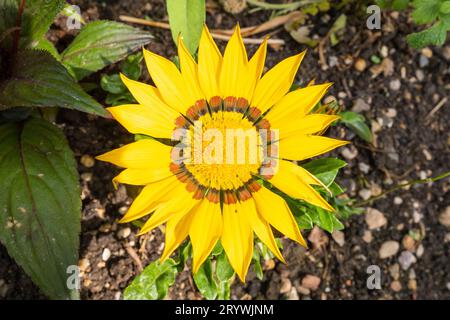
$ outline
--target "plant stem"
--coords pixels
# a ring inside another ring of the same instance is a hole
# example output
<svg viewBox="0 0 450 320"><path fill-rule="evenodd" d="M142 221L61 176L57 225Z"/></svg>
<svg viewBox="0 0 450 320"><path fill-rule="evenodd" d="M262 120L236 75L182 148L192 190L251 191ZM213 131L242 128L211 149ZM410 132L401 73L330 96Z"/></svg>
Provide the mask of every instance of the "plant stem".
<svg viewBox="0 0 450 320"><path fill-rule="evenodd" d="M26 4L26 0L21 0L20 6L18 10L18 13L16 19L16 28L18 28L15 32L14 41L12 51L14 56L17 52L19 47L20 33L21 29L20 31L22 21L22 17L24 9Z"/></svg>
<svg viewBox="0 0 450 320"><path fill-rule="evenodd" d="M379 199L392 192L400 189L406 187L424 183L435 182L444 179L449 176L450 176L450 171L448 171L438 176L431 178L413 180L402 184L399 184L389 189L388 189L380 194L369 198L369 199L352 204L352 206L356 207L360 207Z"/></svg>

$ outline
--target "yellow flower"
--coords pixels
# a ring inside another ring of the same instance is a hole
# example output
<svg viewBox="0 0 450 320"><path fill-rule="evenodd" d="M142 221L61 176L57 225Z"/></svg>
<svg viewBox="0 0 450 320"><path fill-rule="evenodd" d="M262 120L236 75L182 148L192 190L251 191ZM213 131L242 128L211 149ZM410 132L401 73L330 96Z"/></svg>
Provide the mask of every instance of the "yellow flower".
<svg viewBox="0 0 450 320"><path fill-rule="evenodd" d="M298 68L304 56L304 52L285 59L263 75L267 44L263 43L249 61L237 26L222 56L206 27L201 36L197 65L180 38L178 48L180 70L169 60L145 50L144 55L148 69L156 87L131 80L122 75L122 79L138 103L109 108L112 114L129 132L163 139L143 139L102 155L97 158L125 168L113 181L117 183L145 186L120 222L127 222L150 215L139 233L145 233L166 222L165 248L160 259L165 260L189 236L193 249L193 273L197 271L220 239L230 263L243 282L252 258L254 233L280 260L284 261L275 241L271 226L301 245L306 245L297 224L284 199L261 184L259 180L264 179L289 196L300 199L330 211L334 210L311 185L321 185L320 181L306 170L288 160L302 160L322 154L342 145L346 142L317 135L338 118L332 115L310 114L331 84L312 85L289 92ZM244 135L244 148L236 147L236 140L218 141L230 132L248 134L248 144ZM184 143L162 143L168 139L181 139ZM256 149L258 157L251 157ZM252 131L256 138L251 140Z"/></svg>

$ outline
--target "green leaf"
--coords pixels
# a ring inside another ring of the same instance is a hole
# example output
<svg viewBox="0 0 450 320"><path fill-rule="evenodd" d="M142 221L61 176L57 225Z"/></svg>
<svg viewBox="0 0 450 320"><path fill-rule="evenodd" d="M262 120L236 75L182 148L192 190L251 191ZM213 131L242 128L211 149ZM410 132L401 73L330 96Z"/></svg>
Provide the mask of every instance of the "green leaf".
<svg viewBox="0 0 450 320"><path fill-rule="evenodd" d="M259 252L256 247L258 246L255 246L255 248L253 252L253 256L252 258L254 270L255 273L257 278L260 280L262 280L264 275L263 272L261 264L261 258Z"/></svg>
<svg viewBox="0 0 450 320"><path fill-rule="evenodd" d="M198 271L194 276L194 281L201 294L208 300L214 300L217 296L217 285L213 278L213 273L211 260L207 259L199 269Z"/></svg>
<svg viewBox="0 0 450 320"><path fill-rule="evenodd" d="M425 24L433 22L437 18L439 11L441 0L414 0L413 5L415 9L412 15L414 22L418 24Z"/></svg>
<svg viewBox="0 0 450 320"><path fill-rule="evenodd" d="M110 64L123 59L133 52L151 41L153 37L149 32L134 28L124 24L112 21L95 21L85 25L77 36L62 54L62 62L72 70L78 80L82 79L90 74L99 70Z"/></svg>
<svg viewBox="0 0 450 320"><path fill-rule="evenodd" d="M176 45L178 42L178 36L181 35L184 43L191 54L195 53L198 47L199 42L203 26L205 22L205 0L167 0L167 8L172 36Z"/></svg>
<svg viewBox="0 0 450 320"><path fill-rule="evenodd" d="M295 217L298 225L301 230L306 229L312 229L314 225L313 226L313 222L309 214L308 213L304 213L298 216Z"/></svg>
<svg viewBox="0 0 450 320"><path fill-rule="evenodd" d="M32 46L35 41L40 41L48 30L59 11L63 8L65 1L61 0L44 1L40 0L28 0L23 12L21 22L20 40L21 48ZM16 20L18 15L20 0L0 0L0 35L7 30L16 26ZM9 48L12 44L13 34L9 34L3 43L2 42L3 47Z"/></svg>
<svg viewBox="0 0 450 320"><path fill-rule="evenodd" d="M344 123L348 128L355 132L359 137L368 142L372 142L372 135L371 131L365 122L365 117L360 114L355 112L347 111L348 112L344 112L338 113L341 117L340 121Z"/></svg>
<svg viewBox="0 0 450 320"><path fill-rule="evenodd" d="M53 43L46 39L47 38L42 38L41 40L37 41L35 45L34 44L33 49L38 49L48 51L56 60L60 61L62 59L61 58L56 48L53 44Z"/></svg>
<svg viewBox="0 0 450 320"><path fill-rule="evenodd" d="M392 4L392 9L395 10L402 10L407 9L409 4L410 0L394 0Z"/></svg>
<svg viewBox="0 0 450 320"><path fill-rule="evenodd" d="M217 279L221 282L227 281L231 279L234 275L234 271L228 260L228 259L224 251L223 250L221 254L217 256L216 267L216 273Z"/></svg>
<svg viewBox="0 0 450 320"><path fill-rule="evenodd" d="M100 84L101 88L105 91L110 93L117 94L123 93L127 92L127 89L120 78L119 74L113 74L111 75L104 75L101 77Z"/></svg>
<svg viewBox="0 0 450 320"><path fill-rule="evenodd" d="M64 0L53 0L49 1L35 0L27 0L24 12L22 17L21 32L22 43L30 44L34 41L40 41L42 37L46 34L49 28L53 22L57 14L64 8L65 2Z"/></svg>
<svg viewBox="0 0 450 320"><path fill-rule="evenodd" d="M440 12L444 14L450 14L450 1L447 1L443 2L440 6Z"/></svg>
<svg viewBox="0 0 450 320"><path fill-rule="evenodd" d="M407 36L407 41L412 47L417 48L421 48L425 47L429 45L442 45L446 42L447 32L445 25L441 22L437 22L431 27L420 32L414 33Z"/></svg>
<svg viewBox="0 0 450 320"><path fill-rule="evenodd" d="M104 117L108 115L107 111L91 97L83 91L81 87L75 82L63 65L59 62L46 51L32 50L22 50L17 54L15 63L11 66L12 70L11 77L0 83L0 111L12 107L62 107L100 115Z"/></svg>
<svg viewBox="0 0 450 320"><path fill-rule="evenodd" d="M75 294L68 287L68 267L77 265L78 255L81 209L80 192L75 160L64 136L57 127L41 119L32 118L25 122L3 124L0 128L0 240L7 249L9 253L46 295L55 299L67 299Z"/></svg>
<svg viewBox="0 0 450 320"><path fill-rule="evenodd" d="M319 158L321 159L316 159L308 162L302 165L303 167L304 168L314 175L318 175L319 174L337 170L346 166L347 164L346 162L340 159L336 158Z"/></svg>
<svg viewBox="0 0 450 320"><path fill-rule="evenodd" d="M329 188L333 195L335 197L345 192L340 185L335 182L333 182L329 187Z"/></svg>
<svg viewBox="0 0 450 320"><path fill-rule="evenodd" d="M142 52L141 52L136 53L136 54L128 56L127 59L122 62L121 67L121 71L129 78L134 80L138 80L141 75L142 70L141 65L141 61L142 63L143 56Z"/></svg>
<svg viewBox="0 0 450 320"><path fill-rule="evenodd" d="M167 294L169 288L175 281L177 270L175 261L171 259L167 259L162 264L157 260L148 265L141 274L136 277L128 287L124 290L124 300L152 300L163 299Z"/></svg>

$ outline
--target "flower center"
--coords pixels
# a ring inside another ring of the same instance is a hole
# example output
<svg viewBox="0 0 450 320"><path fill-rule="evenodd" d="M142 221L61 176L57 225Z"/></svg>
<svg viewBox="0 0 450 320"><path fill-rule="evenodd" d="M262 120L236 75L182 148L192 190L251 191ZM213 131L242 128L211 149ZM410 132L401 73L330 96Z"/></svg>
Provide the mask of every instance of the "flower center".
<svg viewBox="0 0 450 320"><path fill-rule="evenodd" d="M208 104L202 99L187 110L186 116L180 116L175 122L177 127L174 133L174 137L181 142L173 148L179 160L172 163L171 170L183 182L187 182L187 190L194 192L194 198L205 197L216 203L221 198L226 202L233 202L238 198L242 200L249 196L251 191L257 187L253 178L264 164L266 157L267 143L270 136L268 120L260 119L261 112L256 107L248 108L248 101L242 98L228 97L224 99L213 97Z"/></svg>

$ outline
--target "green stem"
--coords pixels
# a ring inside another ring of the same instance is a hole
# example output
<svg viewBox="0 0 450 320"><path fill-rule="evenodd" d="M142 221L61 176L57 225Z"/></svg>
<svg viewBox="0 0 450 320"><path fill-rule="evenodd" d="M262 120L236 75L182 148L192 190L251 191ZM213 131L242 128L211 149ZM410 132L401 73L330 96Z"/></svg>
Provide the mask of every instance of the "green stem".
<svg viewBox="0 0 450 320"><path fill-rule="evenodd" d="M369 198L369 199L352 204L352 206L356 207L360 207L379 199L390 193L405 187L412 186L418 184L433 182L435 182L443 179L449 176L450 176L450 171L449 171L437 176L432 178L420 179L413 180L402 184L397 185L389 189L388 189L380 194Z"/></svg>
<svg viewBox="0 0 450 320"><path fill-rule="evenodd" d="M303 6L304 6L321 2L323 0L303 0L295 2L290 3L278 4L267 3L263 1L255 0L247 0L248 3L254 6L256 6L264 9L273 10L295 10Z"/></svg>

